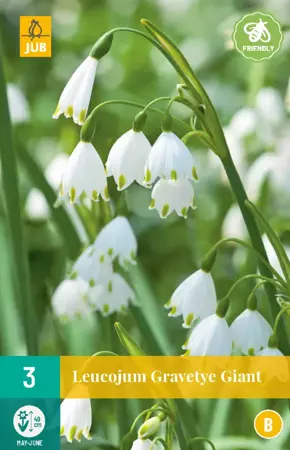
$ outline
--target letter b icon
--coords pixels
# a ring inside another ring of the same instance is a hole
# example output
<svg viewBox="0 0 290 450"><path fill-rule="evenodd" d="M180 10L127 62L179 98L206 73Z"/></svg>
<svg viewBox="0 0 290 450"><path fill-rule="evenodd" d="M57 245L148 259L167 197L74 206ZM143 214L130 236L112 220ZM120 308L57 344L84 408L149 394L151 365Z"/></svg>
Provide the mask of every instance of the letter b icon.
<svg viewBox="0 0 290 450"><path fill-rule="evenodd" d="M276 411L270 410L264 410L257 415L254 422L254 427L257 434L261 437L265 439L272 439L278 436L282 432L283 426L283 421L280 415Z"/></svg>
<svg viewBox="0 0 290 450"><path fill-rule="evenodd" d="M270 417L264 419L264 430L266 433L270 433L273 429L273 421Z"/></svg>

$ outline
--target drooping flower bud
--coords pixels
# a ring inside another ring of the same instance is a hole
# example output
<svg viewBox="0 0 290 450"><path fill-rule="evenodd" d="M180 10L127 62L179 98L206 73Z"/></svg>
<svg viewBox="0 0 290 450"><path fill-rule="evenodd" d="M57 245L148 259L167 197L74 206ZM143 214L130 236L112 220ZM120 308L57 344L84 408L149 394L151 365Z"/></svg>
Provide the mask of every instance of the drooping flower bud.
<svg viewBox="0 0 290 450"><path fill-rule="evenodd" d="M113 33L111 32L107 32L98 39L94 45L91 51L90 56L91 56L96 59L99 60L106 55L109 51L111 47L113 40Z"/></svg>
<svg viewBox="0 0 290 450"><path fill-rule="evenodd" d="M138 433L138 438L141 439L146 439L151 437L155 435L158 431L160 427L161 422L159 418L157 416L153 417L152 417L144 422L142 426L139 428Z"/></svg>

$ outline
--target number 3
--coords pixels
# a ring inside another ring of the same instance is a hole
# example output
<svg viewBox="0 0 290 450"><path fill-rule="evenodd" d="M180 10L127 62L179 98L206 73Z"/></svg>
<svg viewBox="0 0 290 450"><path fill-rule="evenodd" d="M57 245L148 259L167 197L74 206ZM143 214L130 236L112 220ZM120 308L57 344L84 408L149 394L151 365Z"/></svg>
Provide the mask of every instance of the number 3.
<svg viewBox="0 0 290 450"><path fill-rule="evenodd" d="M27 378L30 378L31 382L29 383L26 381L23 382L25 388L33 388L35 385L35 376L31 375L35 372L35 367L24 367L23 370L29 372L26 375Z"/></svg>

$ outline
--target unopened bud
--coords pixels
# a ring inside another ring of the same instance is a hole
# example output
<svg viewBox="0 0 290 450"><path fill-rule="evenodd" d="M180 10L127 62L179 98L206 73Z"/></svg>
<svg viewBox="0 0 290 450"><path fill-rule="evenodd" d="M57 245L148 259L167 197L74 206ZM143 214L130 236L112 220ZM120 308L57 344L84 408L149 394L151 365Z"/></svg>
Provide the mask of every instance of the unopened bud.
<svg viewBox="0 0 290 450"><path fill-rule="evenodd" d="M108 32L101 36L97 41L93 47L91 51L90 56L91 56L96 59L99 60L106 55L109 51L111 47L113 39L113 34L112 32Z"/></svg>
<svg viewBox="0 0 290 450"><path fill-rule="evenodd" d="M161 423L159 418L156 416L145 421L138 431L138 438L141 439L146 439L151 437L155 435L158 431Z"/></svg>

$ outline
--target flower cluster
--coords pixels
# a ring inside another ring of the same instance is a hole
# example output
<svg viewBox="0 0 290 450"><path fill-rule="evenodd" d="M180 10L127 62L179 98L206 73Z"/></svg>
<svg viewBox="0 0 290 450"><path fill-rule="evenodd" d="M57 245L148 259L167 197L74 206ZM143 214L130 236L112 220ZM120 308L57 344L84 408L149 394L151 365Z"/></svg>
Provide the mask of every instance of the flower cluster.
<svg viewBox="0 0 290 450"><path fill-rule="evenodd" d="M105 316L127 308L130 301L134 301L135 296L134 292L125 279L118 273L113 271L113 262L117 258L120 265L127 269L129 265L136 263L137 243L134 233L127 219L122 216L118 216L104 227L98 235L94 243L83 252L74 264L69 278L61 282L54 294L52 300L52 304L55 314L63 320L71 320L75 317L80 316L86 316L93 311L99 311Z"/></svg>
<svg viewBox="0 0 290 450"><path fill-rule="evenodd" d="M153 186L151 202L149 208L157 210L161 218L166 218L173 210L180 216L186 218L189 207L194 209L194 193L192 181L197 180L197 174L192 154L180 138L172 132L172 118L167 112L164 116L161 134L152 147L142 130L146 120L146 114L144 110L135 117L133 127L119 138L112 147L109 153L105 169L102 160L91 142L95 130L86 130L93 127L93 112L86 121L84 132L81 133L81 140L72 153L70 157L62 178L60 195L69 195L72 204L84 194L93 201L98 201L100 196L108 202L109 196L106 177L113 176L119 191L123 190L131 185L135 181L141 185L149 188ZM97 61L93 56L89 56L74 73L61 94L58 106L53 117L58 118L62 113L67 117L73 116L74 122L80 125L84 124L91 95L97 66Z"/></svg>
<svg viewBox="0 0 290 450"><path fill-rule="evenodd" d="M174 292L170 300L165 305L166 308L172 308L168 315L175 317L181 315L183 316L183 327L188 328L193 327L188 340L184 343L183 347L190 356L230 356L233 352L248 355L264 355L278 351L273 345L269 351L268 346L269 340L273 333L272 328L258 310L255 302L248 302L248 307L229 326L226 317L228 306L228 302L222 300L217 303L216 293L214 283L211 274L203 268L194 273L184 280Z"/></svg>

